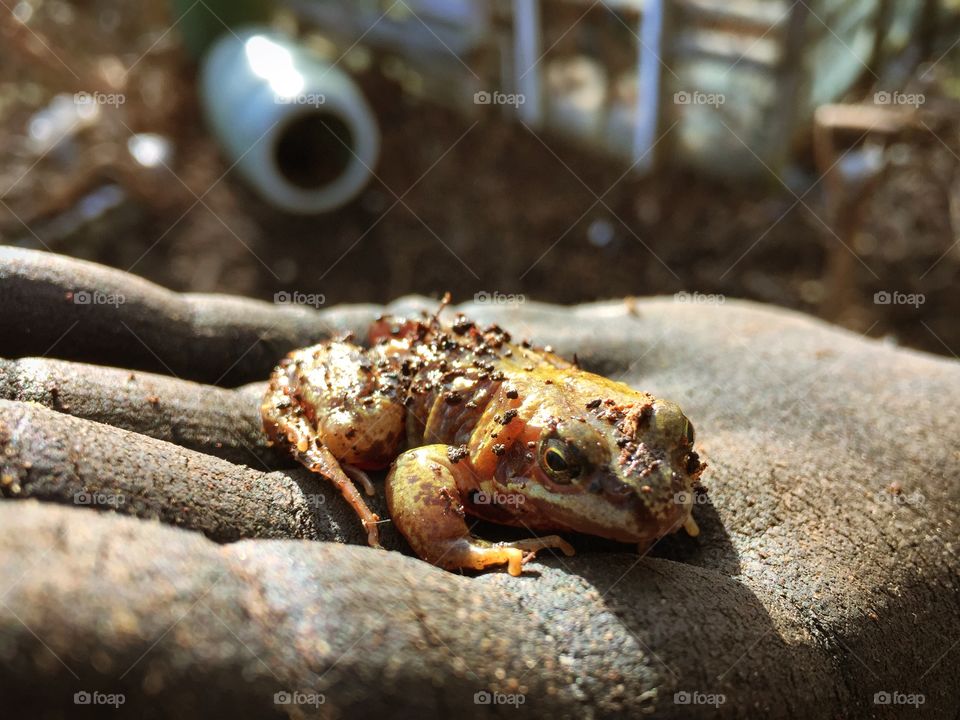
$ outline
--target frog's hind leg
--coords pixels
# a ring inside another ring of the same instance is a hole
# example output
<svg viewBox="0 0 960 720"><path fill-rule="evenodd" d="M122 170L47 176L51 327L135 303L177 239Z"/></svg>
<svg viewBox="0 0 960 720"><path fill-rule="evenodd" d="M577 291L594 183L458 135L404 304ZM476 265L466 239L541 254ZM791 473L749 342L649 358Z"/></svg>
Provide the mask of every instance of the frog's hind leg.
<svg viewBox="0 0 960 720"><path fill-rule="evenodd" d="M521 575L523 564L533 558L539 549L558 548L568 555L573 555L573 547L557 536L534 538L513 542L495 543L472 536L467 525L459 487L470 487L472 470L465 459L455 463L448 458L446 445L436 444L409 450L398 457L387 478L387 498L392 520L397 528L406 538L420 558L445 569L482 569L489 566L506 564L510 575Z"/></svg>
<svg viewBox="0 0 960 720"><path fill-rule="evenodd" d="M311 429L306 421L301 417L276 417L269 422L273 426L268 428L268 434L276 443L282 434L289 445L295 458L310 471L318 473L332 482L360 519L363 526L367 533L367 540L370 547L380 548L378 525L380 517L371 510L350 477L330 451L315 439L310 439Z"/></svg>
<svg viewBox="0 0 960 720"><path fill-rule="evenodd" d="M261 409L263 424L269 438L276 443L289 446L294 457L309 469L322 475L333 482L361 520L367 532L369 545L379 547L378 516L367 506L354 481L359 482L370 495L374 489L363 470L384 467L394 457L404 430L404 408L400 399L402 388L395 375L371 360L362 348L346 342L329 342L292 352L273 373Z"/></svg>

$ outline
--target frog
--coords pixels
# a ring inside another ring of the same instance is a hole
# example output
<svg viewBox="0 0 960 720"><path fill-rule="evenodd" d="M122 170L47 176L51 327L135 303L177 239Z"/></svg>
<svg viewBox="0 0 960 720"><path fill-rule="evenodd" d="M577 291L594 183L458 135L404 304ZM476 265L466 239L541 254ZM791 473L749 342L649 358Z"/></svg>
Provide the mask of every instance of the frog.
<svg viewBox="0 0 960 720"><path fill-rule="evenodd" d="M392 521L418 558L449 571L477 571L495 567L517 577L540 550L574 555L570 542L557 534L583 533L635 545L643 553L661 538L682 528L692 537L700 531L691 513L705 464L694 449L695 429L677 404L584 369L547 348L516 340L496 323L482 327L460 312L451 321L440 317L450 298L445 297L438 311L411 317L377 316L362 344L350 333L290 352L272 372L259 410L269 443L291 454L301 464L332 482L358 517L371 547L380 548L378 515L371 510L359 488L369 497L377 493L368 471L386 470L386 504ZM479 521L519 528L532 535L518 540L493 542L472 533Z"/></svg>

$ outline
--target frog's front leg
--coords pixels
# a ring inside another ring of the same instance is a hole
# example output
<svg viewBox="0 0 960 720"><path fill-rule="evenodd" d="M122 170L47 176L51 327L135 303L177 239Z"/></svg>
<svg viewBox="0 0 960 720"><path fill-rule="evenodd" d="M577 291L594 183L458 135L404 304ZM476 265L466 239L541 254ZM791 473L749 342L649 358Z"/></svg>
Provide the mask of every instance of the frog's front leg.
<svg viewBox="0 0 960 720"><path fill-rule="evenodd" d="M450 570L462 568L477 569L506 563L510 575L520 575L523 564L533 558L539 549L559 548L567 555L574 554L573 547L557 536L527 539L513 542L494 543L472 536L467 526L460 488L468 488L474 485L471 468L466 460L452 462L447 455L448 445L436 444L410 450L398 456L387 478L387 500L393 523L406 538L419 557L435 565Z"/></svg>

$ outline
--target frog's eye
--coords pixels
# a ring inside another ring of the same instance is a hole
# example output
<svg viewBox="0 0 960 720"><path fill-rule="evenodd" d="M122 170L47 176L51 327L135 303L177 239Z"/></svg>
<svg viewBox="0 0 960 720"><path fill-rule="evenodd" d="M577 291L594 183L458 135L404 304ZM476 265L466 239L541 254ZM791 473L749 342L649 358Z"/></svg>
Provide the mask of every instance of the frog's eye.
<svg viewBox="0 0 960 720"><path fill-rule="evenodd" d="M539 456L540 464L545 473L555 482L559 484L566 484L570 482L580 474L580 467L575 450L565 442L557 438L552 438L542 442Z"/></svg>

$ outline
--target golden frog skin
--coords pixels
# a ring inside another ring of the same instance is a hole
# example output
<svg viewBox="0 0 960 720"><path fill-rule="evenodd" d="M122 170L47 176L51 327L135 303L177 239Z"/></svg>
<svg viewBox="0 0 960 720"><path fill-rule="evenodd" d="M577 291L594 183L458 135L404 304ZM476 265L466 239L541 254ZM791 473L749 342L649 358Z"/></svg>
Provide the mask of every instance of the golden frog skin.
<svg viewBox="0 0 960 720"><path fill-rule="evenodd" d="M260 409L265 429L272 443L287 448L302 464L332 481L359 516L371 546L379 547L378 516L370 510L354 482L373 495L374 489L364 471L391 466L385 485L391 518L419 557L444 569L476 569L505 564L513 576L540 550L552 547L572 556L574 549L556 534L497 544L472 536L467 516L532 531L581 532L647 547L659 538L682 527L692 536L699 532L691 514L695 486L704 467L693 448L694 429L677 405L583 370L548 351L512 342L509 334L497 326L480 328L460 314L450 326L440 323L438 314L410 320L382 316L372 325L367 349L343 338L291 352L274 371Z"/></svg>

